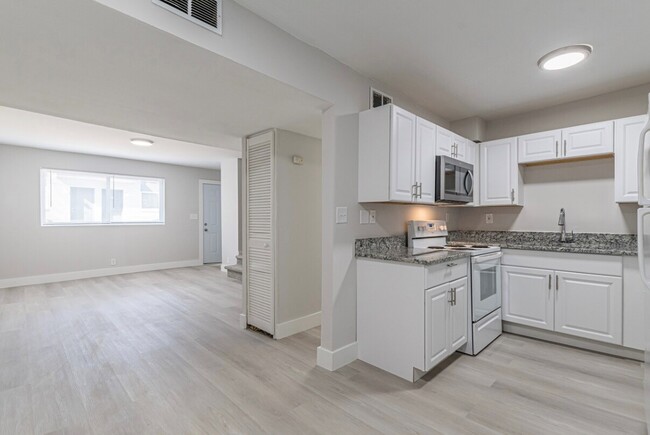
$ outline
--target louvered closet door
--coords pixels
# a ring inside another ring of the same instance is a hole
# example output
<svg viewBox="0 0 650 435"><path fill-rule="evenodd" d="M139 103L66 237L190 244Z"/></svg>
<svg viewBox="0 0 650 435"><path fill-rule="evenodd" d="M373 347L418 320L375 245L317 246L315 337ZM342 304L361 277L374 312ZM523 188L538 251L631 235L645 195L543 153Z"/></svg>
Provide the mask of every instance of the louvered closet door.
<svg viewBox="0 0 650 435"><path fill-rule="evenodd" d="M273 178L274 132L270 132L247 139L247 281L248 323L269 333L274 335L275 293L274 279L273 196Z"/></svg>

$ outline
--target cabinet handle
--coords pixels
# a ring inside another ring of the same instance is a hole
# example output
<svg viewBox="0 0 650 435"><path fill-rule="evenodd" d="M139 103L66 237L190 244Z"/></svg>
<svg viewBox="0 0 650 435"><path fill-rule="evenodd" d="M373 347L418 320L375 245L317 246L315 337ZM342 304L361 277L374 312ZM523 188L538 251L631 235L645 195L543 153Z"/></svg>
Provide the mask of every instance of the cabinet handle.
<svg viewBox="0 0 650 435"><path fill-rule="evenodd" d="M555 278L556 284L555 282L556 292L559 290L559 278L557 274Z"/></svg>
<svg viewBox="0 0 650 435"><path fill-rule="evenodd" d="M453 305L453 289L450 288L449 292L449 296L448 303L451 305Z"/></svg>
<svg viewBox="0 0 650 435"><path fill-rule="evenodd" d="M416 198L417 196L417 183L413 185L412 184L411 190L411 194L412 198Z"/></svg>
<svg viewBox="0 0 650 435"><path fill-rule="evenodd" d="M511 201L514 205L515 199L515 191L514 189L515 188L511 189Z"/></svg>
<svg viewBox="0 0 650 435"><path fill-rule="evenodd" d="M565 158L566 156L566 151L567 143L566 138L564 141L563 139L564 150L563 154Z"/></svg>
<svg viewBox="0 0 650 435"><path fill-rule="evenodd" d="M422 183L420 182L421 183L416 183L416 193L417 197L421 199L422 197Z"/></svg>
<svg viewBox="0 0 650 435"><path fill-rule="evenodd" d="M551 284L552 286L551 281L552 279L550 274L549 273L548 280L548 289L551 290Z"/></svg>
<svg viewBox="0 0 650 435"><path fill-rule="evenodd" d="M559 148L559 143L556 139L555 143L556 147L556 158L558 157L559 151L558 152Z"/></svg>

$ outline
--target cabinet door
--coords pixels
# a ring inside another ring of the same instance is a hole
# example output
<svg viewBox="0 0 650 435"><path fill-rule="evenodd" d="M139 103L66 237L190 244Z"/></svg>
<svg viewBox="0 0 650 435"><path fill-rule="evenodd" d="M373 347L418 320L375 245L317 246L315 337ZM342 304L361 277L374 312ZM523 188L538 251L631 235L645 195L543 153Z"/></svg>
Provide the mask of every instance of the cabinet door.
<svg viewBox="0 0 650 435"><path fill-rule="evenodd" d="M518 158L518 163L527 163L553 160L560 157L560 152L561 130L550 131L526 135L518 137L518 145L519 149Z"/></svg>
<svg viewBox="0 0 650 435"><path fill-rule="evenodd" d="M400 108L393 106L390 152L390 191L389 196L391 201L405 202L409 202L413 201L415 181L416 130L416 116Z"/></svg>
<svg viewBox="0 0 650 435"><path fill-rule="evenodd" d="M426 370L430 369L451 354L449 343L449 337L448 328L450 313L450 284L445 284L440 286L434 287L426 291L425 296L425 364Z"/></svg>
<svg viewBox="0 0 650 435"><path fill-rule="evenodd" d="M479 174L480 178L480 205L485 206L518 204L519 192L517 152L517 138L506 139L479 144L480 156L479 160L480 168Z"/></svg>
<svg viewBox="0 0 650 435"><path fill-rule="evenodd" d="M444 156L452 156L452 149L454 144L454 140L455 134L450 131L443 128L437 125L436 134L436 154Z"/></svg>
<svg viewBox="0 0 650 435"><path fill-rule="evenodd" d="M525 268L508 266L502 266L502 304L503 320L511 322L549 330L554 330L554 299L553 290L554 272L550 270Z"/></svg>
<svg viewBox="0 0 650 435"><path fill-rule="evenodd" d="M458 135L454 135L454 143L455 147L452 151L452 157L453 157L459 160L467 162L468 154L468 140Z"/></svg>
<svg viewBox="0 0 650 435"><path fill-rule="evenodd" d="M467 342L468 338L468 278L464 278L450 283L450 289L455 299L455 304L450 306L450 322L449 326L450 338L450 351L454 352Z"/></svg>
<svg viewBox="0 0 650 435"><path fill-rule="evenodd" d="M619 203L636 203L638 200L638 169L637 165L638 161L638 151L640 134L642 129L647 121L647 115L633 117L616 120L614 126L615 138L614 142L615 148L615 200ZM650 149L650 137L646 137L645 145L646 149ZM650 172L647 172L645 179L650 180Z"/></svg>
<svg viewBox="0 0 650 435"><path fill-rule="evenodd" d="M597 123L568 128L562 130L562 150L561 155L566 158L607 154L614 153L614 146L613 121Z"/></svg>
<svg viewBox="0 0 650 435"><path fill-rule="evenodd" d="M431 204L435 204L435 169L436 147L436 125L421 118L417 118L416 145L416 183L422 183L419 192L421 195L417 201L421 203Z"/></svg>
<svg viewBox="0 0 650 435"><path fill-rule="evenodd" d="M556 272L558 279L556 293L555 331L614 344L622 345L622 281L620 277L562 272Z"/></svg>

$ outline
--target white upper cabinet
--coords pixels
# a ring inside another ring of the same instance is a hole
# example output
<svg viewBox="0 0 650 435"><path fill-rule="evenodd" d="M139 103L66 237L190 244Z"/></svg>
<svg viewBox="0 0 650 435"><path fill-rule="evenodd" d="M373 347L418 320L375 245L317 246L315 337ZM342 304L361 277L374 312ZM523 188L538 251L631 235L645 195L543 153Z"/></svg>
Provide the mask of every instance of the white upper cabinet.
<svg viewBox="0 0 650 435"><path fill-rule="evenodd" d="M415 202L416 194L416 116L394 105L386 105L359 113L359 160L358 183L358 202Z"/></svg>
<svg viewBox="0 0 650 435"><path fill-rule="evenodd" d="M647 120L647 115L643 115L621 119L614 121L614 131L615 137L614 141L615 151L615 200L619 203L636 203L638 199L638 152L640 133ZM646 149L650 148L650 138L646 137ZM650 179L650 172L646 174L645 179Z"/></svg>
<svg viewBox="0 0 650 435"><path fill-rule="evenodd" d="M438 155L451 157L454 152L454 133L444 128L438 126L437 130L436 141L436 154Z"/></svg>
<svg viewBox="0 0 650 435"><path fill-rule="evenodd" d="M592 156L607 155L613 153L614 135L613 121L596 123L526 135L519 137L519 163L531 163Z"/></svg>
<svg viewBox="0 0 650 435"><path fill-rule="evenodd" d="M555 272L558 278L556 286L555 319L555 331L614 344L622 345L622 328L623 324L622 309L622 278L616 277L565 272Z"/></svg>
<svg viewBox="0 0 650 435"><path fill-rule="evenodd" d="M602 122L568 128L562 130L562 156L565 158L572 158L586 156L592 156L610 154L614 152L614 125L613 121Z"/></svg>
<svg viewBox="0 0 650 435"><path fill-rule="evenodd" d="M474 164L475 160L474 142L460 136L442 127L437 126L436 147L436 154L438 155L451 157L467 163Z"/></svg>
<svg viewBox="0 0 650 435"><path fill-rule="evenodd" d="M415 194L416 178L415 168L416 164L416 116L404 110L394 106L392 113L392 123L390 149L389 200L393 201L408 202L412 201Z"/></svg>
<svg viewBox="0 0 650 435"><path fill-rule="evenodd" d="M484 206L511 205L523 205L523 183L517 159L517 138L506 139L482 143L478 146L480 151L479 164L479 194L480 198L479 205Z"/></svg>
<svg viewBox="0 0 650 435"><path fill-rule="evenodd" d="M435 172L436 146L436 132L437 126L434 124L421 118L417 118L416 123L416 182L419 183L416 187L417 191L417 202L427 204L435 204L435 185L436 181Z"/></svg>
<svg viewBox="0 0 650 435"><path fill-rule="evenodd" d="M519 156L518 163L529 163L541 161L546 161L555 159L560 156L559 152L561 137L561 129L551 131L526 135L518 137Z"/></svg>

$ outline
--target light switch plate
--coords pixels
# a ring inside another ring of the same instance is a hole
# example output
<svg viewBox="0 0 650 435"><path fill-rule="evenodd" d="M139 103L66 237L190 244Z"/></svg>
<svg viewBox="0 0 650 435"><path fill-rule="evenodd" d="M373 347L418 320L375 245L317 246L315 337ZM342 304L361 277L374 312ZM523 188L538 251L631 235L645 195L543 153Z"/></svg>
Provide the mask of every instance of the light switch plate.
<svg viewBox="0 0 650 435"><path fill-rule="evenodd" d="M374 210L370 210L369 213L369 223L371 224L375 224L376 222L376 211Z"/></svg>
<svg viewBox="0 0 650 435"><path fill-rule="evenodd" d="M489 213L485 215L485 218L486 224L492 224L494 223L493 214L491 213Z"/></svg>
<svg viewBox="0 0 650 435"><path fill-rule="evenodd" d="M347 224L348 222L348 211L347 207L337 207L336 210L336 223L339 224Z"/></svg>
<svg viewBox="0 0 650 435"><path fill-rule="evenodd" d="M360 211L360 224L368 224L369 222L369 211L364 209L363 209L361 210Z"/></svg>

